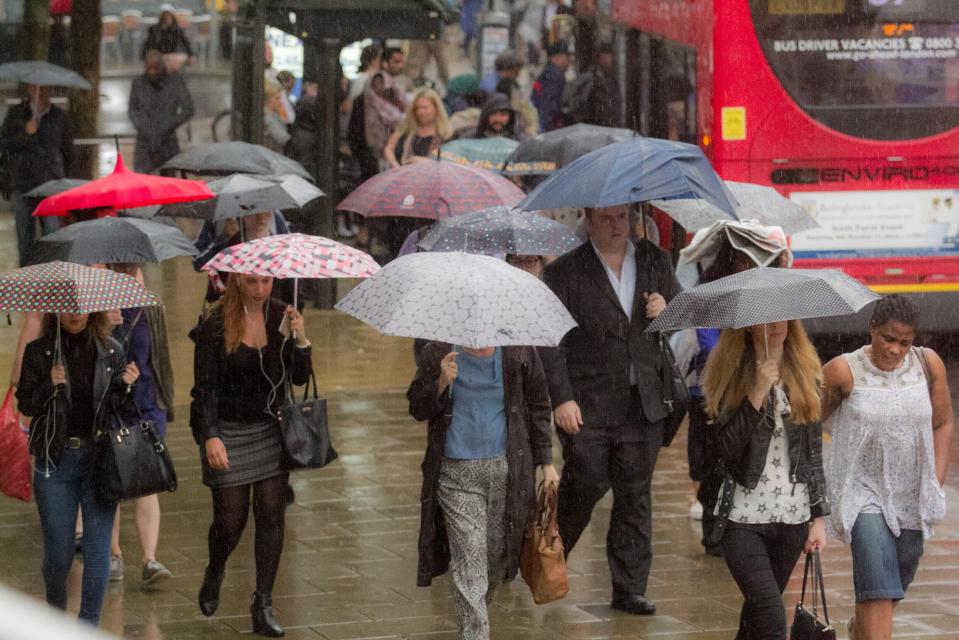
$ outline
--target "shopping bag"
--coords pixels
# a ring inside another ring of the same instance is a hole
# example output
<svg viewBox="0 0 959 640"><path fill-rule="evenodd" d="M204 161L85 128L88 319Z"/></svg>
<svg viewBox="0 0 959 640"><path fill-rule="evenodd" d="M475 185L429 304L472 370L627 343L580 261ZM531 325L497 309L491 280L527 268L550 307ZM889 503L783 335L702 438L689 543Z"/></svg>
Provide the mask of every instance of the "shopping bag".
<svg viewBox="0 0 959 640"><path fill-rule="evenodd" d="M21 427L19 416L14 407L14 395L12 386L8 391L0 408L0 490L7 496L28 502L31 494L31 478L32 474L27 435Z"/></svg>
<svg viewBox="0 0 959 640"><path fill-rule="evenodd" d="M819 553L818 550L806 555L802 593L800 601L796 606L794 619L791 630L790 640L836 640L836 633L829 621ZM806 585L812 572L812 610L808 609L805 604ZM822 602L823 620L819 619L818 612L817 597L821 597Z"/></svg>
<svg viewBox="0 0 959 640"><path fill-rule="evenodd" d="M521 575L530 588L535 604L542 604L561 599L568 594L568 578L565 560L563 543L559 534L557 520L557 503L558 499L556 486L552 484L547 486L541 484L537 496L537 511L525 532L520 561Z"/></svg>

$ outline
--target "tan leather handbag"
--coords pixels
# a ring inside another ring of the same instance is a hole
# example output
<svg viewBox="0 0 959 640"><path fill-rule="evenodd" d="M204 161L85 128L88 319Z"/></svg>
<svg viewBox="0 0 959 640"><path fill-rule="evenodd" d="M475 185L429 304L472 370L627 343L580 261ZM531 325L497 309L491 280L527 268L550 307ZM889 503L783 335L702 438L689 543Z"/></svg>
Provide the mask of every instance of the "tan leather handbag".
<svg viewBox="0 0 959 640"><path fill-rule="evenodd" d="M541 482L537 494L537 512L529 524L525 533L520 561L521 575L530 588L535 604L542 604L561 599L568 594L568 578L562 541L559 534L557 522L557 489L555 485L544 486Z"/></svg>

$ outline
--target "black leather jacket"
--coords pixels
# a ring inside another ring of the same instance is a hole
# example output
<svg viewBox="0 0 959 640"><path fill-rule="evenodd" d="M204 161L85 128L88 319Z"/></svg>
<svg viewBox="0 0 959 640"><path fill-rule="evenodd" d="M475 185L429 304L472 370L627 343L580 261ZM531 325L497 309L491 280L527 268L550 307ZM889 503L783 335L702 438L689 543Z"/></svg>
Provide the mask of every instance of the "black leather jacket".
<svg viewBox="0 0 959 640"><path fill-rule="evenodd" d="M717 541L721 538L731 509L733 493L736 483L748 489L756 488L763 473L767 453L773 432L772 419L757 411L746 397L741 403L738 409L724 420L715 422L716 435L715 442L725 467L726 478L720 504L720 510L711 539ZM785 416L784 421L790 461L789 480L793 483L805 483L809 494L811 518L826 516L830 513L827 497L822 458L822 427L820 421L797 425L791 422L789 416Z"/></svg>

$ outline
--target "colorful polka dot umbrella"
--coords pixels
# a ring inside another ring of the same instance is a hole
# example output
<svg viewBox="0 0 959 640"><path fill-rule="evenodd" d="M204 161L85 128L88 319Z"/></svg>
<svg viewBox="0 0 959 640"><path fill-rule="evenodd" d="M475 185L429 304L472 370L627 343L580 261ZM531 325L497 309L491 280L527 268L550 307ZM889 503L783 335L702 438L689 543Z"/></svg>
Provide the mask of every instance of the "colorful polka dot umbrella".
<svg viewBox="0 0 959 640"><path fill-rule="evenodd" d="M133 277L104 269L88 267L79 264L56 261L22 268L0 275L0 310L8 312L75 313L90 313L118 309L160 305L160 300Z"/></svg>
<svg viewBox="0 0 959 640"><path fill-rule="evenodd" d="M395 216L425 218L437 220L497 205L513 206L524 196L523 192L507 179L488 171L443 160L431 159L384 171L364 182L338 205L337 209L355 212L365 216Z"/></svg>
<svg viewBox="0 0 959 640"><path fill-rule="evenodd" d="M297 233L274 235L225 248L208 262L203 268L209 270L258 275L266 275L278 278L363 278L371 276L381 268L371 256L364 252L327 238Z"/></svg>

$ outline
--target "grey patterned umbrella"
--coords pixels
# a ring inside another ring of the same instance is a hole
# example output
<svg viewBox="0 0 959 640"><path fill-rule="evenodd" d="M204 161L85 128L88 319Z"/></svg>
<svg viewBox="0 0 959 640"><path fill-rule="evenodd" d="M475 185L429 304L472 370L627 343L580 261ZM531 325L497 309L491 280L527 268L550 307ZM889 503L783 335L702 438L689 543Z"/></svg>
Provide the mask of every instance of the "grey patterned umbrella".
<svg viewBox="0 0 959 640"><path fill-rule="evenodd" d="M473 254L436 252L410 254L392 261L376 274L361 283L337 304L336 308L370 325L382 334L442 341L471 348L517 345L538 346L557 346L564 335L577 325L563 304L544 283L530 274L493 257Z"/></svg>
<svg viewBox="0 0 959 640"><path fill-rule="evenodd" d="M508 168L512 174L547 175L586 154L604 146L636 136L632 130L615 128L579 123L537 135L522 142L511 154L508 159Z"/></svg>
<svg viewBox="0 0 959 640"><path fill-rule="evenodd" d="M11 62L0 64L0 79L41 86L66 87L87 90L93 89L91 83L74 71L70 69L43 61L32 60L26 61Z"/></svg>
<svg viewBox="0 0 959 640"><path fill-rule="evenodd" d="M40 199L55 195L85 184L90 180L79 179L61 178L46 181L37 187L25 193L25 197Z"/></svg>
<svg viewBox="0 0 959 640"><path fill-rule="evenodd" d="M802 207L779 194L775 189L754 184L725 181L726 185L738 202L736 213L740 221L754 220L765 226L780 226L787 235L819 227L815 219ZM717 207L702 199L675 199L673 200L657 200L650 203L668 214L690 232L706 227L725 216Z"/></svg>
<svg viewBox="0 0 959 640"><path fill-rule="evenodd" d="M44 237L35 245L33 262L37 264L46 262L61 261L88 265L98 263L156 263L181 255L194 255L197 251L192 242L176 227L159 222L131 217L122 218L107 217L93 220L74 223Z"/></svg>
<svg viewBox="0 0 959 640"><path fill-rule="evenodd" d="M209 187L218 197L214 200L200 201L167 205L160 208L156 216L182 217L217 221L231 218L242 217L276 209L282 210L299 208L312 201L325 195L321 190L297 175L271 176L237 174L207 183Z"/></svg>
<svg viewBox="0 0 959 640"><path fill-rule="evenodd" d="M758 267L683 291L672 300L665 309L647 328L649 332L673 330L696 327L737 328L786 320L847 315L855 313L880 296L843 272L835 270L793 269Z"/></svg>
<svg viewBox="0 0 959 640"><path fill-rule="evenodd" d="M512 210L504 206L497 206L439 221L417 246L427 251L464 251L469 253L555 256L562 255L583 243L565 225L536 214L530 214Z"/></svg>
<svg viewBox="0 0 959 640"><path fill-rule="evenodd" d="M230 175L236 173L244 173L262 175L276 175L293 174L312 181L312 177L301 164L263 146L239 141L231 141L205 144L180 153L165 163L162 168L184 171L198 175Z"/></svg>

